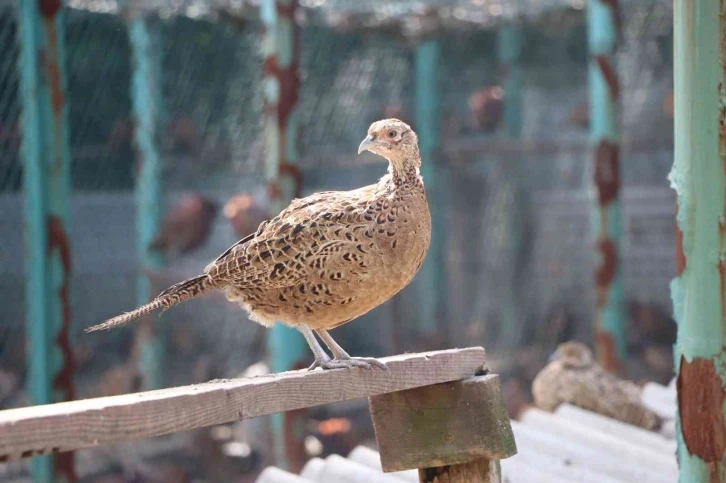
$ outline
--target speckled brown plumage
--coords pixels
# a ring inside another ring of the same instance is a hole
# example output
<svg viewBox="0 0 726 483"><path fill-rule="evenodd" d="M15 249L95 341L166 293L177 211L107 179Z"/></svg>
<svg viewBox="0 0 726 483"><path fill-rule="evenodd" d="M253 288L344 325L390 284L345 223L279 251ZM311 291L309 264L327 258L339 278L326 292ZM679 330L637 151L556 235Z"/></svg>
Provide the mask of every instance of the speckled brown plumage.
<svg viewBox="0 0 726 483"><path fill-rule="evenodd" d="M561 403L567 403L634 425L650 430L658 430L662 422L659 416L641 403L641 388L632 382L620 379L604 370L594 361L591 350L579 342L567 342L560 345L554 355L555 359L542 369L533 382L532 389L535 405L543 410L554 411Z"/></svg>
<svg viewBox="0 0 726 483"><path fill-rule="evenodd" d="M150 303L134 311L111 319L88 330L105 329L123 325L146 313L161 308L165 309L213 288L222 291L230 301L239 303L255 321L268 326L278 321L302 331L315 354L316 364L325 368L382 365L376 360L352 358L330 338L326 331L359 317L389 299L408 284L421 266L430 242L431 221L422 178L419 173L420 159L417 138L409 126L397 119L387 119L372 124L358 151L369 150L389 160L389 172L376 184L347 192L330 191L295 200L276 217L261 224L256 232L242 239L205 268L204 274L169 288ZM336 357L331 362L310 332L315 330Z"/></svg>

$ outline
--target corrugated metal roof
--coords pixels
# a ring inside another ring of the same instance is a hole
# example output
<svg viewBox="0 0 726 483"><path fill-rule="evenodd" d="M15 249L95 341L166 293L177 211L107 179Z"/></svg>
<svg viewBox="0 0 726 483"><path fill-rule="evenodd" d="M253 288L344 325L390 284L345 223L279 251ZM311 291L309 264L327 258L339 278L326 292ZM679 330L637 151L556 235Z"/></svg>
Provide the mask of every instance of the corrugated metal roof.
<svg viewBox="0 0 726 483"><path fill-rule="evenodd" d="M661 483L676 482L678 478L674 424L676 409L676 394L673 382L668 387L649 382L643 390L643 402L666 420L661 433L655 433L569 405L560 406L554 413L547 413L534 408L526 410L518 421L512 421L518 451L517 455L501 462L502 481L508 483L629 483ZM324 459L316 458L309 461L298 476L271 466L265 469L255 482L260 483L383 483L419 482L416 470L384 474L381 469L379 454L370 448L358 446L345 458L334 454Z"/></svg>

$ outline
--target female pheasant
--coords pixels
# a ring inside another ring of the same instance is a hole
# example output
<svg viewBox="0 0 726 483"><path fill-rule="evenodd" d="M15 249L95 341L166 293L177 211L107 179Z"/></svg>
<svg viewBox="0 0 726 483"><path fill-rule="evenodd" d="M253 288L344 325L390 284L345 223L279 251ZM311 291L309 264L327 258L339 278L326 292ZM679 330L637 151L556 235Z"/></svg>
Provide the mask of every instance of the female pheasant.
<svg viewBox="0 0 726 483"><path fill-rule="evenodd" d="M582 343L570 341L560 345L552 357L552 361L537 375L532 384L532 391L535 405L544 410L552 412L562 403L568 403L645 429L657 431L663 422L660 417L641 402L641 389L633 382L621 379L607 372L594 360L591 350Z"/></svg>
<svg viewBox="0 0 726 483"><path fill-rule="evenodd" d="M328 331L360 316L388 300L408 284L420 268L429 246L431 231L431 220L420 170L421 162L416 134L408 125L396 118L373 122L357 153L367 150L386 158L389 163L388 173L376 184L351 191L326 191L295 200L276 217L261 224L256 232L240 240L205 268L204 274L171 286L148 304L89 328L88 332L122 326L154 310L168 308L212 289L223 292L228 300L239 303L249 314L250 318L266 326L271 326L278 321L295 328L303 334L315 357L312 368L385 367L384 363L372 358L352 358L333 340ZM326 354L314 336L315 331L332 352L333 360Z"/></svg>

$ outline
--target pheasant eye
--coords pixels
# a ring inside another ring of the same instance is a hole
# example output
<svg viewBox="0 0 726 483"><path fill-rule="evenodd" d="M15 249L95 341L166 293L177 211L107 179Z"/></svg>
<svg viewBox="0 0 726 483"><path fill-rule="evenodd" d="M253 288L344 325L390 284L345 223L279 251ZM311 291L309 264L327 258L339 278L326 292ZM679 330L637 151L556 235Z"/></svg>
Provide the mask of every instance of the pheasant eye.
<svg viewBox="0 0 726 483"><path fill-rule="evenodd" d="M395 138L397 134L395 130L392 130L388 132L388 136L391 138Z"/></svg>

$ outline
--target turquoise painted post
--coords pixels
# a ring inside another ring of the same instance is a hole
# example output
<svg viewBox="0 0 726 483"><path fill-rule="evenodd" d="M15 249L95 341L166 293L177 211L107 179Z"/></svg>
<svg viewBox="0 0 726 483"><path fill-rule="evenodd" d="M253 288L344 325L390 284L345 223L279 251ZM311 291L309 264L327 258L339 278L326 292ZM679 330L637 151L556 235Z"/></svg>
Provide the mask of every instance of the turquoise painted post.
<svg viewBox="0 0 726 483"><path fill-rule="evenodd" d="M517 139L521 136L522 124L522 68L520 62L524 44L523 33L520 26L512 24L507 24L497 31L497 53L499 62L504 71L504 132L509 139ZM502 300L502 336L500 341L502 348L511 348L516 347L523 332L524 315L521 309L520 284L521 273L517 270L516 265L512 268L510 278L507 282L506 291ZM520 256L523 240L523 221L519 210L512 219L510 252ZM507 171L512 174L515 193L515 203L520 203L518 181L522 175L522 159L515 156L508 160Z"/></svg>
<svg viewBox="0 0 726 483"><path fill-rule="evenodd" d="M519 26L509 24L502 27L497 33L497 48L498 60L505 70L504 90L505 96L504 114L503 118L506 134L512 138L519 138L522 127L522 69L520 63L524 42L523 32Z"/></svg>
<svg viewBox="0 0 726 483"><path fill-rule="evenodd" d="M726 23L726 1L697 2L676 0L674 5L675 161L669 177L678 199L677 277L672 281L671 288L675 319L678 325L678 336L675 348L679 417L677 421L678 456L681 483L704 483L726 480L726 408L723 403L726 396L726 231L726 89Z"/></svg>
<svg viewBox="0 0 726 483"><path fill-rule="evenodd" d="M300 172L296 165L297 161L296 139L298 126L296 113L299 91L299 29L294 17L298 0L263 0L261 8L261 15L265 28L263 43L265 114L264 132L266 148L265 169L268 192L272 212L277 213L286 207L293 198L301 196L302 182ZM304 431L303 412L289 412L272 416L273 448L276 466L299 472L305 460L303 441ZM311 354L306 342L299 332L277 323L271 330L267 342L268 357L271 371L276 373L305 367L305 361Z"/></svg>
<svg viewBox="0 0 726 483"><path fill-rule="evenodd" d="M623 294L622 272L620 263L621 229L618 114L619 86L613 58L616 40L616 2L605 0L588 0L587 11L589 52L590 129L596 202L591 208L591 220L594 232L596 262L595 279L596 299L595 344L598 360L607 371L619 371L626 354L626 327Z"/></svg>
<svg viewBox="0 0 726 483"><path fill-rule="evenodd" d="M446 332L443 328L448 321L447 295L448 283L446 257L446 190L448 186L448 173L440 154L440 92L438 78L438 68L441 46L439 40L425 40L418 45L415 50L415 128L418 134L422 161L421 173L424 180L432 218L432 238L428 254L420 271L416 285L420 293L417 302L419 306L418 321L419 336L424 344L446 345ZM437 330L441 325L443 330Z"/></svg>
<svg viewBox="0 0 726 483"><path fill-rule="evenodd" d="M162 161L158 144L158 130L162 124L163 114L163 105L160 26L154 18L135 17L129 20L127 28L133 56L133 67L131 95L135 124L136 165L137 173L135 192L136 208L137 254L141 270L137 281L137 304L146 304L155 294L149 278L150 273L158 270L164 264L161 254L151 250L149 246L160 225L163 211ZM139 369L143 388L149 390L163 387L164 377L166 331L163 324L153 324L152 316L148 316L139 329L140 343Z"/></svg>
<svg viewBox="0 0 726 483"><path fill-rule="evenodd" d="M71 343L71 324L70 299L71 255L67 229L69 221L71 182L64 58L64 32L60 2L38 1L19 2L20 16L21 80L22 124L23 130L22 155L24 166L24 199L27 284L26 289L26 313L29 393L33 404L45 404L74 399L73 377L74 365ZM66 453L53 456L39 456L33 460L31 469L34 482L43 483L76 481L73 453Z"/></svg>

